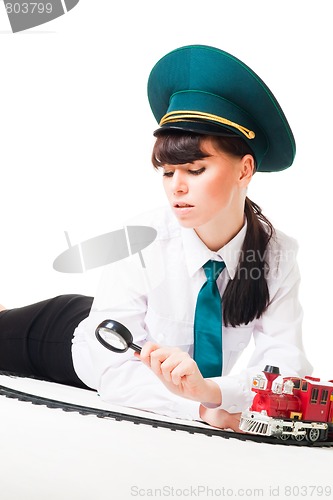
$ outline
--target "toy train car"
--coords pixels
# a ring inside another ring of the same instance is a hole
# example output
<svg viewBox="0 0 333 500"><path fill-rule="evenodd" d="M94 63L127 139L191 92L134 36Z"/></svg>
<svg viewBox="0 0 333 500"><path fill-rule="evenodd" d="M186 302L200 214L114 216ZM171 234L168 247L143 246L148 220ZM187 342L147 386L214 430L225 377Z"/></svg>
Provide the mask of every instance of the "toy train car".
<svg viewBox="0 0 333 500"><path fill-rule="evenodd" d="M303 378L297 377L285 377L280 383L277 379L280 375L278 367L266 366L263 372L254 378L252 384L252 390L256 393L250 408L242 413L239 427L243 432L264 436L273 436L281 440L293 439L297 441L307 440L310 444L319 441L326 441L333 438L333 381L322 382L317 378L307 376Z"/></svg>

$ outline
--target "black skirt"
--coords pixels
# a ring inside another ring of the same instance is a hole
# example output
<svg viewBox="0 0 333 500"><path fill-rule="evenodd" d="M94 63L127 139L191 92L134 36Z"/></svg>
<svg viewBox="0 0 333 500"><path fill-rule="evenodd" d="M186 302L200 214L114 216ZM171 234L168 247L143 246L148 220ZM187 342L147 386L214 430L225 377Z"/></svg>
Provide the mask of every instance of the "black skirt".
<svg viewBox="0 0 333 500"><path fill-rule="evenodd" d="M89 315L93 299L94 298L80 295L63 295L24 307L7 310L0 312L0 370L14 374L33 377L64 384L87 388L85 384L79 379L74 370L72 358L72 342L74 331L80 322Z"/></svg>

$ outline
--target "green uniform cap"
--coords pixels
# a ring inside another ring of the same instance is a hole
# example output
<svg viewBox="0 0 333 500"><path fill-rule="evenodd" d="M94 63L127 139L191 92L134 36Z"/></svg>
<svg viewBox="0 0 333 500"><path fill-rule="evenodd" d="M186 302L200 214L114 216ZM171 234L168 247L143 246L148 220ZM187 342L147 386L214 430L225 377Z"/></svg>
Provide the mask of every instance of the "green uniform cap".
<svg viewBox="0 0 333 500"><path fill-rule="evenodd" d="M278 102L267 86L250 68L237 58L217 48L200 45L180 47L164 56L152 69L148 82L148 96L151 108L160 127L155 134L170 130L181 130L213 135L239 136L247 142L254 154L258 171L278 171L288 168L294 160L296 149L294 137L286 118Z"/></svg>

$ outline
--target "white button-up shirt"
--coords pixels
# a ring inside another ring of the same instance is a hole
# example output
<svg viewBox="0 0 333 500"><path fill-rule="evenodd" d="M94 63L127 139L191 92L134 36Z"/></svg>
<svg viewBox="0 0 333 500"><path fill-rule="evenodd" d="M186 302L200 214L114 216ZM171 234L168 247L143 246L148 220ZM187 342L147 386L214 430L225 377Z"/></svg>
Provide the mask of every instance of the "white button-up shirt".
<svg viewBox="0 0 333 500"><path fill-rule="evenodd" d="M156 240L139 254L105 267L100 286L88 318L81 322L75 332L72 351L75 370L82 381L90 387L97 390L103 400L119 405L136 408L185 419L199 419L199 403L172 394L146 366L134 357L131 349L122 354L116 354L104 348L95 338L95 329L104 319L114 319L124 324L132 333L136 344L142 345L147 339L164 346L177 346L193 355L193 329L195 308L198 293L206 278L202 266L210 259L223 260L227 266L216 281L222 297L229 279L234 279L246 231L246 221L240 232L226 245L215 253L208 249L193 230L181 227L169 207L167 207L142 216L136 223L153 227L158 231ZM270 243L266 257L270 270L267 276L270 299L269 306L259 319L237 327L223 326L223 376L212 379L220 386L222 394L222 408L232 412L238 412L250 406L254 394L251 390L252 378L267 365L279 366L282 376L309 375L312 369L303 352L301 334L302 310L298 301L299 271L296 261L297 245L296 241L277 230ZM254 341L254 349L248 364L238 373L229 374L252 336ZM253 259L250 251L244 258Z"/></svg>

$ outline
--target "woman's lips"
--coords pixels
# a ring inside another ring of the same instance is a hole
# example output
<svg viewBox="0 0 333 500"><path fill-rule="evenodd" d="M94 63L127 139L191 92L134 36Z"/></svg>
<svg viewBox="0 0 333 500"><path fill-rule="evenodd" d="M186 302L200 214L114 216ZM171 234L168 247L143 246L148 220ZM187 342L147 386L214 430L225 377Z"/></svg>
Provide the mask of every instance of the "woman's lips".
<svg viewBox="0 0 333 500"><path fill-rule="evenodd" d="M179 203L174 203L173 207L174 206L176 208L180 208L193 207L192 205L182 202L177 202Z"/></svg>
<svg viewBox="0 0 333 500"><path fill-rule="evenodd" d="M185 215L189 213L194 207L195 206L182 202L178 202L173 204L173 208L176 214L179 215Z"/></svg>

